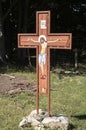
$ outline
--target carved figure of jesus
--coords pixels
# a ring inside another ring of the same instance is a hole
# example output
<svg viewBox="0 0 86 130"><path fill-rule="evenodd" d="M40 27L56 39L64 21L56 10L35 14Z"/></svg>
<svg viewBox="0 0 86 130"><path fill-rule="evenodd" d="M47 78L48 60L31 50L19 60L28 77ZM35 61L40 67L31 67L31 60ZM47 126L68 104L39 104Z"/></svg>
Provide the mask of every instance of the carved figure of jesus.
<svg viewBox="0 0 86 130"><path fill-rule="evenodd" d="M53 41L47 41L45 35L40 35L38 39L38 41L36 41L33 39L30 40L34 42L39 42L41 46L41 50L39 54L38 60L39 66L41 69L41 73L40 77L41 79L45 79L46 77L44 70L44 66L46 63L46 57L47 55L46 54L47 44L52 42L56 42L60 40L61 39L57 39Z"/></svg>

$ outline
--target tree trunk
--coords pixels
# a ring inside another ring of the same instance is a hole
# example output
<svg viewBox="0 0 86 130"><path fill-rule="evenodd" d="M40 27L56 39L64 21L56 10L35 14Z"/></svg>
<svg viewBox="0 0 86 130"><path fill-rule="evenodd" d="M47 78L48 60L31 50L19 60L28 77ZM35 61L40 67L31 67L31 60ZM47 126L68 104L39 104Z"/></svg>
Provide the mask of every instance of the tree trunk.
<svg viewBox="0 0 86 130"><path fill-rule="evenodd" d="M78 52L76 47L75 52L75 69L77 69L78 65Z"/></svg>
<svg viewBox="0 0 86 130"><path fill-rule="evenodd" d="M2 16L2 9L1 0L0 1L0 61L3 62L5 61L3 60L5 56L5 45L4 40L3 29Z"/></svg>
<svg viewBox="0 0 86 130"><path fill-rule="evenodd" d="M25 8L24 13L24 17L23 28L23 32L26 33L27 33L28 20L28 16L29 8L30 1L29 0L25 0L25 6L24 10ZM27 50L26 48L26 57L28 57L29 66L31 66L31 62L30 53L29 47Z"/></svg>
<svg viewBox="0 0 86 130"><path fill-rule="evenodd" d="M21 4L21 0L19 0L18 3L19 3L18 6L19 10L19 14L18 27L18 32L21 33L22 32L23 33L27 33L28 19L28 14L29 4L29 0L22 1L22 2ZM18 58L23 61L27 58L30 66L31 66L30 53L29 49L18 49ZM24 22L21 22L22 21Z"/></svg>
<svg viewBox="0 0 86 130"><path fill-rule="evenodd" d="M26 2L22 1L21 3L21 0L18 0L18 33L24 33L23 25L24 23L23 24L24 14L24 3ZM21 60L19 61L24 62L25 58L26 49L22 48L19 48L18 51L18 60ZM26 8L26 7L25 6L25 8Z"/></svg>
<svg viewBox="0 0 86 130"><path fill-rule="evenodd" d="M21 0L18 0L18 33L21 33L22 31L22 4ZM23 53L23 49L20 48L19 47L17 52L18 54L18 62L19 60L22 61L23 60L22 53ZM22 58L21 59L21 57L22 57Z"/></svg>

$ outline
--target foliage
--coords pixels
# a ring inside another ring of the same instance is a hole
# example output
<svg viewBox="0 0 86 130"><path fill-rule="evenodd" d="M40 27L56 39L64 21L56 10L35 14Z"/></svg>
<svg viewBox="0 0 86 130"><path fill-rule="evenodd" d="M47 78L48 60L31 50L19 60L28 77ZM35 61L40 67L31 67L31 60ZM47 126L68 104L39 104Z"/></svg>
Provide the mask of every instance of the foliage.
<svg viewBox="0 0 86 130"><path fill-rule="evenodd" d="M35 15L36 11L41 10L39 11L46 10L50 10L51 12L51 32L72 32L73 36L73 48L78 48L83 52L79 54L81 55L84 51L84 54L86 54L86 44L85 46L86 40L85 36L86 30L86 25L85 27L86 21L86 2L84 1L79 0L75 1L74 0L68 1L64 0L60 1L56 0L50 1L48 0L38 1L24 0L26 1L20 0L1 0L1 6L0 4L2 11L1 10L0 12L0 16L2 16L2 20L0 20L1 25L2 23L1 27L3 27L3 31L5 46L4 45L5 50L4 51L6 60L9 62L14 61L21 57L28 60L27 52L27 48L25 51L24 49L20 51L17 46L17 34L21 32L22 33L34 33L36 28ZM21 54L19 58L19 53ZM25 53L22 52L26 51L25 52ZM1 13L2 12L2 15Z"/></svg>

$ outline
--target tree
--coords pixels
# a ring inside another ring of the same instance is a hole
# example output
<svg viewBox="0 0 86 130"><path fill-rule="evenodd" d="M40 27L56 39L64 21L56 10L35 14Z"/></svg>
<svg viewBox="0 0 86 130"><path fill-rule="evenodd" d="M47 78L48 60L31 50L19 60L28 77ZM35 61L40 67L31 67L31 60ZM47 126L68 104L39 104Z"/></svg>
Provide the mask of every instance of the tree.
<svg viewBox="0 0 86 130"><path fill-rule="evenodd" d="M29 7L30 1L28 0L22 1L22 2L21 4L21 0L19 0L18 3L18 34L19 32L22 33L20 32L27 33L28 31L28 27L27 29L28 25L28 17ZM23 59L23 62L26 58L26 56L29 62L30 67L31 65L30 57L30 53L29 49L18 49L18 60L19 58L22 62ZM22 19L23 16L23 21ZM22 54L22 59L21 57Z"/></svg>
<svg viewBox="0 0 86 130"><path fill-rule="evenodd" d="M5 61L3 60L5 55L5 48L4 39L3 26L2 15L3 17L2 10L2 5L0 0L0 61L3 62Z"/></svg>
<svg viewBox="0 0 86 130"><path fill-rule="evenodd" d="M51 11L51 32L72 32L73 36L73 49L77 48L78 49L81 54L86 55L86 50L85 52L86 44L86 37L85 39L86 28L85 24L86 24L86 2L85 2L81 0L75 0L77 1L71 0L70 1L64 0L60 1L56 0L51 1L47 0L46 2L46 0L40 1L42 0L37 1L25 0L1 0L0 3L0 28L1 32L0 45L0 56L2 60L6 52L10 57L8 58L14 60L14 56L16 61L17 58L15 58L19 56L19 59L25 60L26 57L28 61L28 56L30 62L30 55L28 51L30 49L18 49L17 46L17 34L20 33L34 33L35 31L36 26L35 25L35 18L36 11L49 10ZM14 50L19 50L17 51L12 51ZM5 35L5 39L4 41L4 37ZM15 55L12 54L15 53Z"/></svg>

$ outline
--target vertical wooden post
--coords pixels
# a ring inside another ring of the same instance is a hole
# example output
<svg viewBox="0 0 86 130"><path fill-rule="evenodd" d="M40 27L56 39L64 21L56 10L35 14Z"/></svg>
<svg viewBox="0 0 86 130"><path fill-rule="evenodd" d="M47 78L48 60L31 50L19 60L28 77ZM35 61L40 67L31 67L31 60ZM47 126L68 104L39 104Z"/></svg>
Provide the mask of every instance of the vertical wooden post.
<svg viewBox="0 0 86 130"><path fill-rule="evenodd" d="M48 46L48 67L47 65L48 69L48 116L50 116L50 48Z"/></svg>
<svg viewBox="0 0 86 130"><path fill-rule="evenodd" d="M37 45L36 50L36 68L37 76L36 74L37 81L36 86L37 84L36 88L37 86L36 97L36 106L37 114L39 114L39 75L38 62L38 57L39 51L39 47Z"/></svg>

